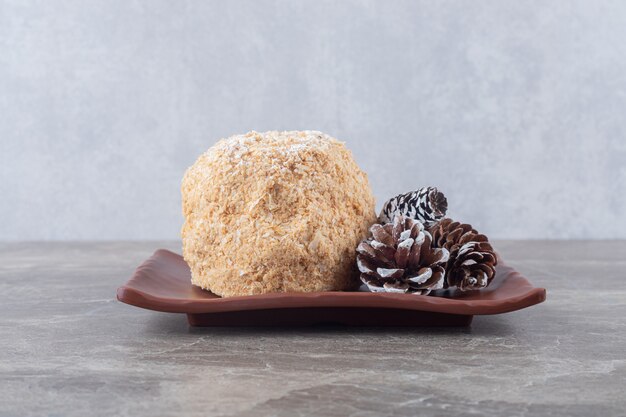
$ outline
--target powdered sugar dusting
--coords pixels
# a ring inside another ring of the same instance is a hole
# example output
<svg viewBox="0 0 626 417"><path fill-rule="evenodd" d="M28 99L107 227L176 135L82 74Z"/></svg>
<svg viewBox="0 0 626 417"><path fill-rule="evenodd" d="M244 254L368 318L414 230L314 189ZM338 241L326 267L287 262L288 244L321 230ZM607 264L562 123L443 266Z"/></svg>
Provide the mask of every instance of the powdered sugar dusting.
<svg viewBox="0 0 626 417"><path fill-rule="evenodd" d="M285 156L288 156L315 149L327 149L334 143L339 143L337 140L321 132L315 131L270 131L263 133L259 133L253 131L242 135L235 135L220 141L212 148L207 151L207 155L213 153L228 157L232 159L239 159L243 157L253 149L254 152L277 154L277 152Z"/></svg>

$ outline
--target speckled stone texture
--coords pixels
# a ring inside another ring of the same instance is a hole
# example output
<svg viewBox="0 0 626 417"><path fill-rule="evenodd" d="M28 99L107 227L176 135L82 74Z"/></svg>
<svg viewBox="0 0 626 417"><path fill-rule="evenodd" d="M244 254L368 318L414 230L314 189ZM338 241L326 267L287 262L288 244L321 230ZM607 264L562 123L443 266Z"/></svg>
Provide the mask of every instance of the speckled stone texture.
<svg viewBox="0 0 626 417"><path fill-rule="evenodd" d="M624 285L626 242L530 242L498 241L494 244L506 260L536 283L549 289L546 303L506 315L476 317L471 328L421 329L354 328L328 327L268 329L189 328L184 315L150 312L116 302L115 290L156 247L178 250L180 243L26 243L0 244L0 416L52 415L57 416L111 415L128 416L290 416L309 415L350 416L444 416L467 415L505 416L601 416L626 414L623 386L626 379L626 292Z"/></svg>

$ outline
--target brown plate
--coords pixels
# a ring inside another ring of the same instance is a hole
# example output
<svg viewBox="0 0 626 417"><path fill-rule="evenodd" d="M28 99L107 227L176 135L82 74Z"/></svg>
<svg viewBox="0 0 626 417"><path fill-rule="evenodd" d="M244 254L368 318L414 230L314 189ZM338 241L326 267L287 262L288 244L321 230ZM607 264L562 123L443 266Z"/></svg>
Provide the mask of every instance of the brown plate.
<svg viewBox="0 0 626 417"><path fill-rule="evenodd" d="M533 287L528 280L512 268L500 262L496 269L496 279L488 288L478 291L464 293L456 290L442 290L431 296L360 292L277 293L238 297L222 298L191 284L189 267L180 255L162 249L157 251L137 269L129 281L117 290L117 299L125 303L152 310L176 313L186 313L191 326L250 326L307 325L323 323L336 323L350 325L391 326L465 326L470 324L474 315L484 315L510 312L543 302L546 297L546 289Z"/></svg>

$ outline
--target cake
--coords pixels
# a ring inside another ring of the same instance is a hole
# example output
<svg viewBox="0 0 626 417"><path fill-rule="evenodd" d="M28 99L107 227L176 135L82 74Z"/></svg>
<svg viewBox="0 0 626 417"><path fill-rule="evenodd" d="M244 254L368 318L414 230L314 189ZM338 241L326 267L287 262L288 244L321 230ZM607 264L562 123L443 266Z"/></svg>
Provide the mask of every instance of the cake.
<svg viewBox="0 0 626 417"><path fill-rule="evenodd" d="M375 202L366 174L358 167L350 152L343 143L323 133L314 131L271 131L263 133L251 132L221 140L198 158L185 174L182 183L182 195L184 224L181 231L184 257L190 268L192 284L223 297L240 296L276 292L314 292L352 289L359 286L358 271L355 267L355 246L367 235L369 226L376 221Z"/></svg>

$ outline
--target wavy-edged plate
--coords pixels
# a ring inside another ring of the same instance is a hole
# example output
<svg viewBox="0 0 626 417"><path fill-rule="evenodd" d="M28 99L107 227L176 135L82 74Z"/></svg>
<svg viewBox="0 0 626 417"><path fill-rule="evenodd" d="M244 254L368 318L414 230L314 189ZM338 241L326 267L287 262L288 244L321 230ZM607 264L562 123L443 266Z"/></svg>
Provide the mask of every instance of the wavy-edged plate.
<svg viewBox="0 0 626 417"><path fill-rule="evenodd" d="M279 293L223 298L192 285L189 267L180 255L160 248L139 267L128 282L117 290L117 298L124 303L151 310L187 314L189 324L193 326L261 326L306 325L329 323L350 325L387 326L466 326L470 324L474 315L486 315L510 312L543 302L546 297L546 289L533 287L526 278L509 266L500 262L496 269L496 278L488 288L478 291L464 293L456 290L440 290L434 295L425 296L408 294L376 293L361 291L347 292Z"/></svg>

